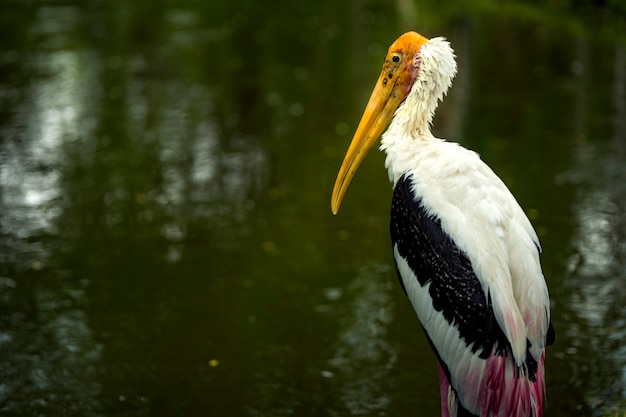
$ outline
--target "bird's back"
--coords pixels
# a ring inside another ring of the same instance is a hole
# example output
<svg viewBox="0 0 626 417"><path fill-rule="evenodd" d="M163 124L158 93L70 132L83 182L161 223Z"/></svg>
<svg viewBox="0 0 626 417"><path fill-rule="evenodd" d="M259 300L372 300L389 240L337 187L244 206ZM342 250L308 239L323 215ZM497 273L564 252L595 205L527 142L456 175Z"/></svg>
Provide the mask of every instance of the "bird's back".
<svg viewBox="0 0 626 417"><path fill-rule="evenodd" d="M494 416L540 416L543 390L543 363L545 342L549 324L549 302L547 290L539 262L539 244L535 233L527 218L505 185L476 154L452 143L435 140L427 143L417 143L413 149L404 146L405 167L396 156L393 173L394 189L390 227L395 259L400 280L415 309L430 342L440 362L442 371L452 388L442 387L442 395L449 404L448 412L456 416L454 410L465 410L475 415L488 415L485 410L490 410ZM387 149L388 156L393 154L393 149ZM496 390L494 383L503 389Z"/></svg>

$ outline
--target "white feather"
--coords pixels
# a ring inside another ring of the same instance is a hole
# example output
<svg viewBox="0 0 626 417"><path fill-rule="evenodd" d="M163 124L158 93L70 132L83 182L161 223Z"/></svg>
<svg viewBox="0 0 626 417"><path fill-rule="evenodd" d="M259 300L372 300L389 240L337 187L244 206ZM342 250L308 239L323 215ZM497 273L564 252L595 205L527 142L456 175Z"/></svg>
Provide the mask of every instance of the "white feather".
<svg viewBox="0 0 626 417"><path fill-rule="evenodd" d="M394 250L394 255L399 272L410 300L425 331L434 344L441 347L439 354L445 362L450 372L452 386L460 388L457 392L459 399L469 411L478 414L481 395L476 395L480 385L480 379L477 384L468 384L467 377L472 374L471 370L482 376L485 365L485 361L479 358L480 352L472 353L471 347L464 343L457 328L447 322L442 313L435 310L432 303L432 299L429 294L429 283L423 287L419 285L419 281L404 258L400 255L396 246ZM468 390L464 389L469 386Z"/></svg>
<svg viewBox="0 0 626 417"><path fill-rule="evenodd" d="M421 61L419 73L410 93L397 111L387 131L382 137L381 148L387 153L386 166L394 186L402 175L412 175L415 195L420 198L425 209L440 220L443 229L468 257L486 295L491 297L495 317L511 345L516 364L521 365L526 357L526 338L532 342L531 355L537 359L541 353L549 321L549 301L547 287L541 271L538 254L538 238L522 209L505 185L477 154L458 145L435 138L430 131L430 124L439 100L445 95L456 72L454 55L449 43L442 38L432 38L420 49ZM424 318L429 323L442 320L435 314L424 310L424 303L430 298L416 282L404 284L420 319Z"/></svg>

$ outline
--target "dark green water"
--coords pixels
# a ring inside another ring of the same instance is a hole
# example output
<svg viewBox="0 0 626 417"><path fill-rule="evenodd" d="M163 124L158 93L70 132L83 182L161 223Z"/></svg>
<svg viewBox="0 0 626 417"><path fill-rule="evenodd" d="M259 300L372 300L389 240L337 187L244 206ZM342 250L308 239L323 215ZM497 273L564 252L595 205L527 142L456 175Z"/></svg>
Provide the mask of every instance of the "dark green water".
<svg viewBox="0 0 626 417"><path fill-rule="evenodd" d="M551 292L557 343L547 352L547 416L599 416L626 402L626 48L623 26L597 23L583 11L543 10L511 3L506 10L484 3L479 10L408 2L298 2L116 1L39 1L4 1L0 10L0 416L438 416L439 404L436 365L417 320L396 279L387 231L391 190L380 154L373 152L360 169L337 216L330 215L330 194L335 175L379 70L387 46L406 29L448 37L457 52L460 72L435 121L435 133L478 151L510 187L537 227L544 249L542 261Z"/></svg>

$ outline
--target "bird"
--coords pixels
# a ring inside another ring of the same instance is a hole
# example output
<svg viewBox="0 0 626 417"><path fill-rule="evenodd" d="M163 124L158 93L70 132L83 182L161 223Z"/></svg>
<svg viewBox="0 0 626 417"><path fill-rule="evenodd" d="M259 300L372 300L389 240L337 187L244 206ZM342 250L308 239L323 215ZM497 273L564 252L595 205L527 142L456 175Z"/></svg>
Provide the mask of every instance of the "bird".
<svg viewBox="0 0 626 417"><path fill-rule="evenodd" d="M526 214L505 184L477 153L451 141L435 137L431 131L435 110L448 91L457 72L455 53L445 37L427 38L416 32L403 33L389 48L378 79L339 170L331 196L331 211L336 214L355 172L369 151L381 136L380 149L386 153L385 164L393 189L390 222L391 243L398 278L415 311L438 363L442 417L541 417L545 400L545 350L556 339L552 324L549 293L540 262L541 247L538 236Z"/></svg>

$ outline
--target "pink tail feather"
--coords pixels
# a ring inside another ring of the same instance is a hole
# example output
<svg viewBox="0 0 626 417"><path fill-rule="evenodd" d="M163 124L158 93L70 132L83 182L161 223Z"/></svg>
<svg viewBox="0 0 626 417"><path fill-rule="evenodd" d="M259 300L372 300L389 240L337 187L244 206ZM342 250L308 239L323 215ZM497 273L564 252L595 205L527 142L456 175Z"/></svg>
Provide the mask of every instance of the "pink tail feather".
<svg viewBox="0 0 626 417"><path fill-rule="evenodd" d="M532 382L525 373L526 369L517 367L511 357L497 356L492 356L486 360L485 368L480 383L480 400L476 401L480 406L479 417L541 417L543 409L543 399L545 392L545 384L544 367L545 353L542 354L537 364L537 369ZM458 409L458 400L455 392L452 388L444 371L438 362L441 402L441 417L456 417Z"/></svg>
<svg viewBox="0 0 626 417"><path fill-rule="evenodd" d="M441 410L441 417L451 417L449 406L449 394L455 395L451 391L451 387L440 363L438 362L439 377L440 385Z"/></svg>
<svg viewBox="0 0 626 417"><path fill-rule="evenodd" d="M502 416L519 417L542 417L543 396L545 391L544 364L545 355L543 352L537 364L537 370L534 376L534 381L530 380L526 374L526 367L518 368L510 357L494 356L487 359L484 376L481 385L481 390L484 394L481 403L481 416L489 416L498 417Z"/></svg>

